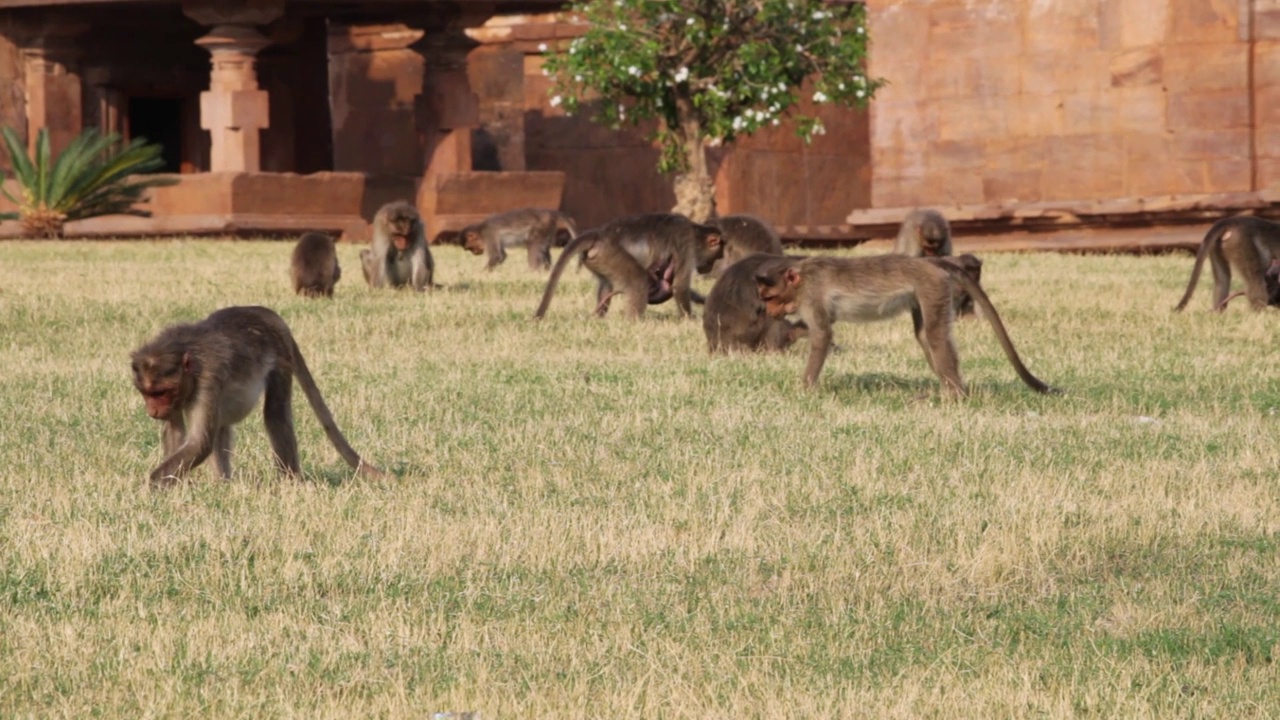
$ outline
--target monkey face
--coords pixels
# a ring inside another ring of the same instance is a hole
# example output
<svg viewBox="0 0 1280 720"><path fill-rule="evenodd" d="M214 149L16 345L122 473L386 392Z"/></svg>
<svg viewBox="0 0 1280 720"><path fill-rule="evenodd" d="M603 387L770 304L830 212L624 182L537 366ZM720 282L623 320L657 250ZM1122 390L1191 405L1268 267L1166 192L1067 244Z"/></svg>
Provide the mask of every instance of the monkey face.
<svg viewBox="0 0 1280 720"><path fill-rule="evenodd" d="M700 236L697 270L700 274L706 274L711 271L716 261L723 257L725 248L720 231L712 226L696 226L695 230Z"/></svg>
<svg viewBox="0 0 1280 720"><path fill-rule="evenodd" d="M467 229L462 232L464 242L464 246L467 250L476 255L481 255L485 252L485 247L480 235L477 231L471 229Z"/></svg>
<svg viewBox="0 0 1280 720"><path fill-rule="evenodd" d="M154 365L135 360L132 366L135 387L144 398L147 414L154 419L167 420L172 414L181 384L182 372L180 366L162 374L157 373Z"/></svg>
<svg viewBox="0 0 1280 720"><path fill-rule="evenodd" d="M766 274L757 275L757 286L760 299L764 303L767 314L775 318L781 318L796 312L798 307L798 296L801 283L801 277L798 271L792 267L788 267L776 275Z"/></svg>

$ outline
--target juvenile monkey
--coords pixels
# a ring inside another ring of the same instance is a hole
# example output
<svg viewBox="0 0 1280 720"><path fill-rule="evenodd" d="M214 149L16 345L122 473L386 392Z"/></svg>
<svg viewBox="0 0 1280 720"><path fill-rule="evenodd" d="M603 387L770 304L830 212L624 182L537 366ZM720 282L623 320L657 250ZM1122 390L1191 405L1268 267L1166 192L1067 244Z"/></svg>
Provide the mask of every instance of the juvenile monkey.
<svg viewBox="0 0 1280 720"><path fill-rule="evenodd" d="M1213 306L1215 311L1223 310L1229 300L1232 265L1238 271L1245 284L1245 293L1253 310L1260 310L1266 307L1273 296L1269 290L1264 275L1272 261L1280 256L1280 224L1253 216L1238 215L1222 219L1214 223L1205 235L1197 254L1186 291L1173 311L1182 311L1194 293L1205 257L1209 258L1214 277Z"/></svg>
<svg viewBox="0 0 1280 720"><path fill-rule="evenodd" d="M480 223L465 227L460 232L464 247L475 255L488 254L486 269L491 270L506 260L506 247L525 245L527 250L529 267L535 271L551 267L550 249L556 241L560 230L567 231L570 238L576 236L576 228L571 218L556 210L533 208L526 208L490 216Z"/></svg>
<svg viewBox="0 0 1280 720"><path fill-rule="evenodd" d="M303 235L293 249L291 260L291 276L295 293L310 297L332 297L335 284L342 276L333 239L329 236L321 233L309 232Z"/></svg>
<svg viewBox="0 0 1280 720"><path fill-rule="evenodd" d="M764 265L783 257L779 255L758 253L746 257L728 267L720 276L706 297L703 325L710 352L749 351L765 350L776 351L784 350L807 333L803 323L793 323L785 319L769 315L757 289L756 275Z"/></svg>
<svg viewBox="0 0 1280 720"><path fill-rule="evenodd" d="M782 240L773 227L757 217L745 214L737 214L722 217L710 222L721 230L723 243L725 247L723 258L715 264L712 274L718 276L733 264L752 254L761 253L776 255L783 255Z"/></svg>
<svg viewBox="0 0 1280 720"><path fill-rule="evenodd" d="M905 311L911 311L916 336L932 369L939 376L947 393L963 397L967 392L960 374L952 330L954 318L954 287L957 283L976 300L993 329L1012 366L1024 383L1039 393L1058 392L1029 372L1021 361L997 313L983 289L955 265L888 253L882 256L850 258L816 257L802 259L784 258L768 262L755 274L759 295L770 315L779 318L795 312L809 329L810 352L803 378L807 387L815 385L832 344L832 324L838 321L864 322L889 318Z"/></svg>
<svg viewBox="0 0 1280 720"><path fill-rule="evenodd" d="M213 454L218 471L225 480L231 476L232 427L249 415L264 395L264 422L279 471L296 477L301 475L292 412L292 382L295 375L331 443L350 466L364 477L380 477L383 472L362 460L339 430L285 321L267 307L224 307L198 323L172 325L131 354L134 386L144 397L148 415L164 423L161 440L165 458L149 475L152 486L171 486Z"/></svg>
<svg viewBox="0 0 1280 720"><path fill-rule="evenodd" d="M981 276L982 260L971 253L967 253L957 256L933 257L926 258L931 262L945 267L949 266L968 276L976 284L980 284ZM973 315L974 311L974 303L973 299L958 282L954 288L954 307L957 316Z"/></svg>
<svg viewBox="0 0 1280 720"><path fill-rule="evenodd" d="M422 220L416 208L408 201L394 201L381 207L375 215L372 225L372 247L361 251L362 271L367 282L372 288L410 286L419 291L433 289L434 263L426 242Z"/></svg>
<svg viewBox="0 0 1280 720"><path fill-rule="evenodd" d="M662 284L668 272L665 264L670 263L670 291L684 317L691 317L691 284L694 271L705 274L723 253L720 231L715 227L698 224L679 214L658 213L621 218L578 236L562 252L553 268L535 318L542 318L546 313L560 276L571 259L581 255L583 265L595 275L598 281L596 315L602 316L606 313L612 296L619 293L627 296L627 317L640 318L651 297L665 299Z"/></svg>
<svg viewBox="0 0 1280 720"><path fill-rule="evenodd" d="M901 226L897 236L893 252L897 254L913 257L939 257L952 255L952 239L949 224L941 213L933 209L916 209L908 213Z"/></svg>

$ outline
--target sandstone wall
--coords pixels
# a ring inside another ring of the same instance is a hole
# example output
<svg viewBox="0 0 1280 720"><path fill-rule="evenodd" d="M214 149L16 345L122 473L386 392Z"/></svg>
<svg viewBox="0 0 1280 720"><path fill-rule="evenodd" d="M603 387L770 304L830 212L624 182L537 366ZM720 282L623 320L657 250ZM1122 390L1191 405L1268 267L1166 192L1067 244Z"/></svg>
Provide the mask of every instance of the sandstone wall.
<svg viewBox="0 0 1280 720"><path fill-rule="evenodd" d="M891 82L878 93L871 112L872 204L878 207L1150 196L1264 190L1280 182L1280 0L869 0L872 42L870 72Z"/></svg>

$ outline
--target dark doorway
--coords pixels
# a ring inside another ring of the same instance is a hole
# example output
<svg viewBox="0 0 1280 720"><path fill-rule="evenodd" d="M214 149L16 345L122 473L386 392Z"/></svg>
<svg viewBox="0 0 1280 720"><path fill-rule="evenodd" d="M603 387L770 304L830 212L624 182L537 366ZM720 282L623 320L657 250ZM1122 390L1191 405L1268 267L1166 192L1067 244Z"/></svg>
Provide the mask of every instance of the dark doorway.
<svg viewBox="0 0 1280 720"><path fill-rule="evenodd" d="M144 136L149 142L162 145L164 165L155 172L178 173L182 170L183 144L182 120L183 102L181 98L173 97L130 97L128 101L128 135L130 140Z"/></svg>

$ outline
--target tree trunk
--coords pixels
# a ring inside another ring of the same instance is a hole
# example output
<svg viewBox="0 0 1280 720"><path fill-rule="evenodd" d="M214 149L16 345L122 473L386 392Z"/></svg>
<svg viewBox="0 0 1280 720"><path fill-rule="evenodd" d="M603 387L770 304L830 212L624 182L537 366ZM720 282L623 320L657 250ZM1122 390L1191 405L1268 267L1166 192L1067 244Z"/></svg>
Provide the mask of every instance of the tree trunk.
<svg viewBox="0 0 1280 720"><path fill-rule="evenodd" d="M703 223L716 216L714 185L708 169L703 135L690 95L677 94L676 107L680 125L676 130L685 160L686 172L676 176L673 186L677 202L671 212L683 214L696 222Z"/></svg>

